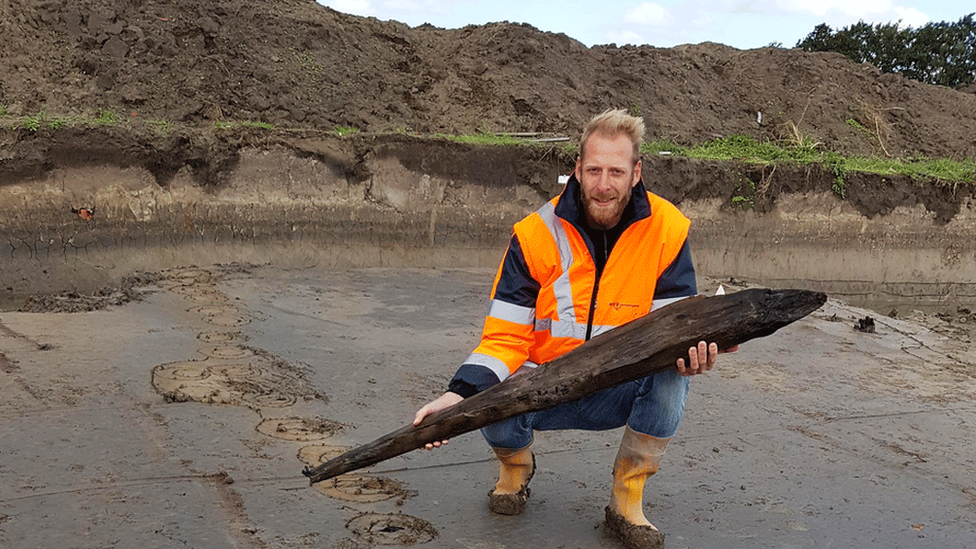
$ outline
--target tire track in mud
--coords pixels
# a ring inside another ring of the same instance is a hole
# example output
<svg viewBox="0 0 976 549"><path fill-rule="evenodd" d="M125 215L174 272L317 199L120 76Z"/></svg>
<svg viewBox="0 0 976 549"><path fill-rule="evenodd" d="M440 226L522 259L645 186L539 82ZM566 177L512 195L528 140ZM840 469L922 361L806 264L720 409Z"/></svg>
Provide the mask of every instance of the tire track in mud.
<svg viewBox="0 0 976 549"><path fill-rule="evenodd" d="M190 305L186 311L212 328L197 334L199 357L157 365L152 371L152 386L169 402L197 402L243 406L254 410L262 419L255 429L264 436L305 444L298 449L297 458L308 466L314 467L347 451L347 447L332 445L323 442L343 429L342 423L322 418L305 418L288 415L289 408L300 400L327 399L326 395L315 391L301 371L267 351L246 345L247 336L239 330L253 319L247 310L232 302L217 286L229 270L219 266L211 268L186 267L162 271L157 283L161 288L182 296ZM347 522L346 528L362 542L378 545L411 545L429 542L439 534L429 521L399 513L379 513L360 510L359 514ZM394 479L349 473L314 485L315 490L331 498L351 504L372 504L393 500L398 506L416 494Z"/></svg>

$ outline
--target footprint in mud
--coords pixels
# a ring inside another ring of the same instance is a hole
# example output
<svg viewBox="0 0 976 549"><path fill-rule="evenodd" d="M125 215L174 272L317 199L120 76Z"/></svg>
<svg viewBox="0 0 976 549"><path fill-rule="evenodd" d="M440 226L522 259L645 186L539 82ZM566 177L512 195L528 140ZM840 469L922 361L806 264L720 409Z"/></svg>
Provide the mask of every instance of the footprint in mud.
<svg viewBox="0 0 976 549"><path fill-rule="evenodd" d="M342 425L334 421L319 418L313 419L293 417L265 419L257 426L257 430L266 435L285 440L300 441L309 441L320 440L331 437L342 430Z"/></svg>
<svg viewBox="0 0 976 549"><path fill-rule="evenodd" d="M409 515L401 514L364 513L353 518L347 522L346 527L362 540L368 543L378 545L396 545L407 546L422 543L426 543L438 537L438 532L430 522Z"/></svg>
<svg viewBox="0 0 976 549"><path fill-rule="evenodd" d="M214 277L210 270L196 267L178 267L160 272L160 285L165 286L170 288L178 286L188 286L198 284L206 284L212 282Z"/></svg>
<svg viewBox="0 0 976 549"><path fill-rule="evenodd" d="M322 397L310 388L307 382L299 377L280 371L261 357L250 353L241 360L208 356L202 360L183 361L163 364L155 367L152 372L152 383L157 392L170 401L177 402L195 401L207 403L240 405L257 410L268 407L285 407L296 403L298 398L312 399Z"/></svg>
<svg viewBox="0 0 976 549"><path fill-rule="evenodd" d="M214 331L212 332L205 332L198 334L197 339L208 343L219 344L225 344L243 342L248 338L239 332L226 332Z"/></svg>
<svg viewBox="0 0 976 549"><path fill-rule="evenodd" d="M153 369L152 382L155 389L168 400L180 402L187 401L240 405L258 410L268 407L285 407L296 403L299 398L321 399L325 396L314 391L301 373L284 361L262 350L243 346L247 338L241 332L212 330L199 333L197 337L204 344L197 351L206 358L163 364ZM226 304L228 297L216 287L227 269L219 267L208 269L189 267L160 272L159 285L183 297L194 304L187 312L198 316L207 324L224 328L235 328L251 322L250 314L238 307Z"/></svg>
<svg viewBox="0 0 976 549"><path fill-rule="evenodd" d="M203 321L214 326L227 327L238 327L251 323L251 316L241 311L237 307L223 304L208 304L193 307L187 310L193 314L197 314L201 316Z"/></svg>
<svg viewBox="0 0 976 549"><path fill-rule="evenodd" d="M228 301L228 297L214 287L210 286L200 286L192 285L190 286L175 286L169 289L173 292L183 296L186 299L192 302L202 304L200 305L211 304L224 303Z"/></svg>
<svg viewBox="0 0 976 549"><path fill-rule="evenodd" d="M263 409L289 407L300 398L325 400L326 396L314 390L301 372L279 358L263 350L245 346L247 339L241 332L232 330L249 323L251 318L247 311L235 305L215 286L223 274L217 269L185 268L161 272L160 286L180 295L193 305L186 310L209 325L230 330L212 330L199 333L196 338L202 343L197 350L205 358L160 364L152 370L152 383L157 392L170 401L179 402L192 401L246 406L261 413ZM410 545L429 542L439 535L430 522L409 515L366 513L351 519L346 525L358 537L368 543L378 545ZM356 503L372 503L395 499L398 506L417 493L405 489L400 481L351 473L314 484L317 491L337 500ZM322 418L281 417L263 419L256 427L257 432L279 439L300 442L316 442L329 438L342 430L342 424ZM348 448L314 443L299 449L298 459L314 467L345 452Z"/></svg>
<svg viewBox="0 0 976 549"><path fill-rule="evenodd" d="M373 503L397 498L397 505L402 505L408 497L416 495L416 491L406 490L399 481L387 478L370 476L353 473L349 473L344 475L316 483L312 486L318 491L332 498L344 501L360 503ZM299 451L297 458L310 467L315 467L346 452L350 448L339 446L319 444L302 447Z"/></svg>
<svg viewBox="0 0 976 549"><path fill-rule="evenodd" d="M199 352L209 357L220 359L243 359L254 355L253 351L245 347L237 345L218 345L210 347L199 348Z"/></svg>

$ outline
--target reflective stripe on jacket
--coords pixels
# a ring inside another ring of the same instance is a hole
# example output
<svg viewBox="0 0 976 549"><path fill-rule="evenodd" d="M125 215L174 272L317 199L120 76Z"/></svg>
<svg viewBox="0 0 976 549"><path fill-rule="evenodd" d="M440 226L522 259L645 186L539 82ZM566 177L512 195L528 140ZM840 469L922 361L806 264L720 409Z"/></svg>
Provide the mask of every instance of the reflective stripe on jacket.
<svg viewBox="0 0 976 549"><path fill-rule="evenodd" d="M588 241L579 225L579 184L572 177L564 192L515 225L512 243L495 278L491 301L480 344L465 362L455 379L468 377L467 382L481 390L497 381L477 370L488 369L500 382L523 366L530 367L547 362L579 346L587 339L646 314L654 307L658 281L684 250L690 222L675 206L637 185L632 196L633 214L609 255L599 279ZM694 275L689 256L680 276L690 280L675 297L694 295ZM532 292L533 297L519 297Z"/></svg>

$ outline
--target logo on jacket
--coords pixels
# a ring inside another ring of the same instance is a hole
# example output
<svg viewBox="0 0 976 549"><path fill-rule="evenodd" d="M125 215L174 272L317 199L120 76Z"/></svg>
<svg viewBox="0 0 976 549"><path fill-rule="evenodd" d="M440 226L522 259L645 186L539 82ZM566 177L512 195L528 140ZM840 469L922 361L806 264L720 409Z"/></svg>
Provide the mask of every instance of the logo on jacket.
<svg viewBox="0 0 976 549"><path fill-rule="evenodd" d="M640 306L636 304L623 303L619 302L612 302L608 305L616 311L618 311L623 308L637 308Z"/></svg>

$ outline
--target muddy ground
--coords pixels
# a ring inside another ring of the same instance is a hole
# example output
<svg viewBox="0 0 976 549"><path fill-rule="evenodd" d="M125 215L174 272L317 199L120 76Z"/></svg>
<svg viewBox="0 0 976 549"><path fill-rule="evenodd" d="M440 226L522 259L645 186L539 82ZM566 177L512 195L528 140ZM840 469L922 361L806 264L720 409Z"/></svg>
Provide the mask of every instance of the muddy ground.
<svg viewBox="0 0 976 549"><path fill-rule="evenodd" d="M620 431L539 433L536 445L539 466L526 512L517 518L492 515L485 505L496 466L477 432L459 437L439 452L413 452L324 485L308 487L301 468L406 424L417 407L439 392L477 340L492 269L294 269L240 265L208 265L162 270L143 301L83 314L3 312L0 316L0 384L0 543L5 547L185 547L230 548L419 546L491 549L528 546L576 548L618 547L600 526L609 492L610 468ZM875 547L964 548L976 536L976 473L970 458L976 450L974 320L948 322L920 313L896 320L832 300L810 317L724 357L715 372L695 379L684 422L660 472L648 484L644 506L648 516L668 534L668 547L753 548ZM866 315L875 319L874 334L853 329ZM717 281L703 278L702 291L713 293ZM730 292L743 287L723 281Z"/></svg>

